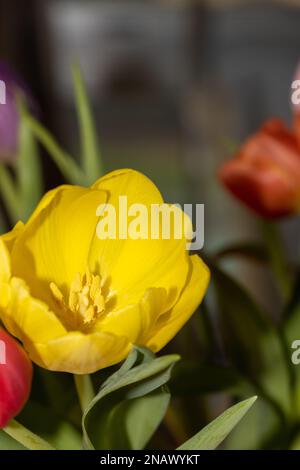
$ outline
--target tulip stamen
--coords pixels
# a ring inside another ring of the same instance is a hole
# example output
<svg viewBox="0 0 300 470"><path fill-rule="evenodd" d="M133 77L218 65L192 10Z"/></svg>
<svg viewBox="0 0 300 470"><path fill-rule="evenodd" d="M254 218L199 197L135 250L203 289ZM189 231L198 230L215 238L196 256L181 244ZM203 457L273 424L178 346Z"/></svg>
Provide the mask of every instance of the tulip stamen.
<svg viewBox="0 0 300 470"><path fill-rule="evenodd" d="M99 316L105 309L105 298L104 298L101 286L101 277L98 275L94 275L87 269L83 275L77 273L71 285L67 303L62 293L56 284L52 282L50 286L51 291L54 298L64 312L63 316L67 323L77 328L84 327L91 327Z"/></svg>

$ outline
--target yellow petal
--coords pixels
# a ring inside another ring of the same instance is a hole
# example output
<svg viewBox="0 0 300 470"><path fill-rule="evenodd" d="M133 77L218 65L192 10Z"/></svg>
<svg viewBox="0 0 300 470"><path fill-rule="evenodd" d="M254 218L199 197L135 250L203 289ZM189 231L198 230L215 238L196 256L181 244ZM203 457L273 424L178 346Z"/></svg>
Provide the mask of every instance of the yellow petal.
<svg viewBox="0 0 300 470"><path fill-rule="evenodd" d="M32 295L44 301L54 310L55 306L49 286L51 282L55 283L64 294L68 295L68 290L77 272L85 272L91 241L95 235L97 222L96 212L98 205L106 201L106 194L98 190L67 186L59 188L56 192L52 192L52 196L45 197L41 207L35 212L30 220L26 225L24 231L16 241L12 251L12 271L14 276L24 279L29 286Z"/></svg>
<svg viewBox="0 0 300 470"><path fill-rule="evenodd" d="M42 198L33 212L29 219L27 223L31 222L50 204L57 194L58 194L65 190L72 189L73 186L69 185L61 185L47 192Z"/></svg>
<svg viewBox="0 0 300 470"><path fill-rule="evenodd" d="M10 286L8 282L0 282L0 309L6 309L10 301L11 297L11 290ZM1 311L0 313L0 319L1 317Z"/></svg>
<svg viewBox="0 0 300 470"><path fill-rule="evenodd" d="M0 238L0 282L6 282L9 280L11 273L10 261L10 257L4 241Z"/></svg>
<svg viewBox="0 0 300 470"><path fill-rule="evenodd" d="M92 271L99 265L102 277L110 279L112 291L116 294L116 309L132 304L138 303L148 287L161 287L175 292L179 295L185 283L189 268L188 256L186 250L186 241L184 236L176 240L171 232L171 239L148 239L120 239L117 235L117 239L100 240L96 238L92 245L90 253L90 267ZM118 170L100 179L94 186L108 192L108 203L119 209L119 196L127 196L127 203L128 207L136 203L145 205L149 215L148 223L150 218L152 204L162 204L163 200L157 188L147 177L140 173L132 170ZM121 212L117 210L117 221Z"/></svg>
<svg viewBox="0 0 300 470"><path fill-rule="evenodd" d="M98 327L101 331L110 332L119 336L126 336L132 344L143 345L146 341L159 316L163 313L167 303L167 293L165 289L153 288L149 288L145 293L139 304L129 306L119 311L115 311L105 317L99 321Z"/></svg>
<svg viewBox="0 0 300 470"><path fill-rule="evenodd" d="M191 270L187 284L181 295L179 300L172 310L159 318L152 336L147 345L152 351L156 352L163 348L178 332L188 320L195 311L201 302L207 289L209 283L210 275L209 269L197 255L190 256L191 264Z"/></svg>
<svg viewBox="0 0 300 470"><path fill-rule="evenodd" d="M47 305L31 296L29 292L28 288L23 280L13 277L9 285L10 291L9 302L5 309L0 314L7 329L25 343L29 341L34 341L45 342L66 334L66 330L54 313L50 311Z"/></svg>
<svg viewBox="0 0 300 470"><path fill-rule="evenodd" d="M14 227L11 231L1 236L1 238L5 243L5 244L10 252L11 251L15 242L16 239L20 236L24 229L24 223L20 221L14 226Z"/></svg>
<svg viewBox="0 0 300 470"><path fill-rule="evenodd" d="M117 363L126 358L132 346L127 339L106 333L102 333L98 332L86 335L79 332L69 332L66 335L46 343L30 343L25 346L34 362L41 366L49 370L67 372L75 374L84 374L93 373L102 368L108 367Z"/></svg>

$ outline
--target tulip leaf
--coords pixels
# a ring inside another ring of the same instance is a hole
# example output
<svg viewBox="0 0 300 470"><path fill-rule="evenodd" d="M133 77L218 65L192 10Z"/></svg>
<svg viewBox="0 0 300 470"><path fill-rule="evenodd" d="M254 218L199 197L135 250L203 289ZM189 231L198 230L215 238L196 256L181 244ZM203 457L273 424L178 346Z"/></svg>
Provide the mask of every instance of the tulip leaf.
<svg viewBox="0 0 300 470"><path fill-rule="evenodd" d="M30 450L56 450L50 444L43 439L32 432L16 421L12 419L3 429L9 436L17 441L26 448Z"/></svg>
<svg viewBox="0 0 300 470"><path fill-rule="evenodd" d="M17 441L11 437L2 430L0 430L0 450L26 450L26 447L25 447Z"/></svg>
<svg viewBox="0 0 300 470"><path fill-rule="evenodd" d="M265 400L260 397L255 404L235 429L230 434L226 439L226 441L222 447L225 450L252 450L275 449L282 446L282 437L286 432L286 428L283 427L281 421L268 401Z"/></svg>
<svg viewBox="0 0 300 470"><path fill-rule="evenodd" d="M36 141L28 125L26 117L27 111L24 104L20 100L19 105L20 120L19 133L19 152L16 167L18 187L19 205L20 217L25 223L43 195L43 177L39 154Z"/></svg>
<svg viewBox="0 0 300 470"><path fill-rule="evenodd" d="M79 65L74 65L72 70L73 74L73 80L80 128L82 151L82 160L83 168L89 183L91 184L104 173L103 172L100 150L98 143L97 134L93 118L90 104L84 82Z"/></svg>
<svg viewBox="0 0 300 470"><path fill-rule="evenodd" d="M214 280L218 298L223 338L226 350L234 367L239 371L241 375L245 375L256 388L260 395L266 396L282 416L288 416L291 412L291 403L290 372L281 338L272 324L244 289L232 278L216 266L212 266Z"/></svg>
<svg viewBox="0 0 300 470"><path fill-rule="evenodd" d="M256 395L235 405L228 409L198 433L178 448L178 450L211 450L216 449L245 415L257 399Z"/></svg>
<svg viewBox="0 0 300 470"><path fill-rule="evenodd" d="M9 171L4 165L0 164L0 192L12 223L15 224L19 219L19 200L18 193L15 182L12 177Z"/></svg>
<svg viewBox="0 0 300 470"><path fill-rule="evenodd" d="M157 358L145 348L134 348L120 369L106 380L84 413L82 422L83 426L84 446L89 449L105 450L128 449L136 450L144 448L163 419L169 405L170 395L165 385L169 380L173 366L180 358L176 355L170 355Z"/></svg>

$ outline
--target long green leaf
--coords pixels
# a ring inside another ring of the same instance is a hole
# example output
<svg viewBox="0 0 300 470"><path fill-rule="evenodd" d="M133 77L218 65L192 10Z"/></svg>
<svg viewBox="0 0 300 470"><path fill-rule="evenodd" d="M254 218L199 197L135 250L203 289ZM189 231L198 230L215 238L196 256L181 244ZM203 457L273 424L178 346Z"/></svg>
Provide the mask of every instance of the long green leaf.
<svg viewBox="0 0 300 470"><path fill-rule="evenodd" d="M22 102L19 106L20 112L19 143L19 151L16 166L18 189L20 201L20 205L19 209L20 213L20 217L25 223L43 195L43 178L39 154L36 142L28 125L26 117L27 112Z"/></svg>
<svg viewBox="0 0 300 470"><path fill-rule="evenodd" d="M0 164L0 192L11 220L14 225L18 221L20 217L20 200L18 191L17 186L8 170L5 166Z"/></svg>
<svg viewBox="0 0 300 470"><path fill-rule="evenodd" d="M253 397L235 405L227 410L193 437L180 446L177 450L212 450L217 448L239 422L255 402L258 397Z"/></svg>
<svg viewBox="0 0 300 470"><path fill-rule="evenodd" d="M21 444L26 448L30 450L55 450L50 444L43 439L38 436L27 429L15 420L13 420L8 423L8 425L2 430L6 433Z"/></svg>
<svg viewBox="0 0 300 470"><path fill-rule="evenodd" d="M74 65L72 69L74 86L78 117L79 119L81 140L82 152L82 164L88 183L92 184L93 182L103 174L103 168L96 130L93 118L90 104L84 82L79 65Z"/></svg>
<svg viewBox="0 0 300 470"><path fill-rule="evenodd" d="M26 450L26 447L25 447L7 434L2 430L0 430L0 450Z"/></svg>

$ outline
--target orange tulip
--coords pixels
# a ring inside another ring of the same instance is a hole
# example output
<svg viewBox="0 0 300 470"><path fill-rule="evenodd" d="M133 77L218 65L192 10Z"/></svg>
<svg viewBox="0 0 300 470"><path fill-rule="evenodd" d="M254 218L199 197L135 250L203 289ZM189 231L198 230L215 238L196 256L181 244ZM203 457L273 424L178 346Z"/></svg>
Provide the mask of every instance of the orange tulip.
<svg viewBox="0 0 300 470"><path fill-rule="evenodd" d="M28 399L31 387L32 375L32 364L27 355L19 343L9 335L1 328L0 329L0 410L0 429L6 426L9 420L15 417L21 410Z"/></svg>
<svg viewBox="0 0 300 470"><path fill-rule="evenodd" d="M219 177L222 183L239 199L258 214L266 218L276 218L294 214L300 210L300 145L295 132L291 132L279 119L271 119L265 123L261 129L247 140L233 159L223 164L219 171Z"/></svg>

